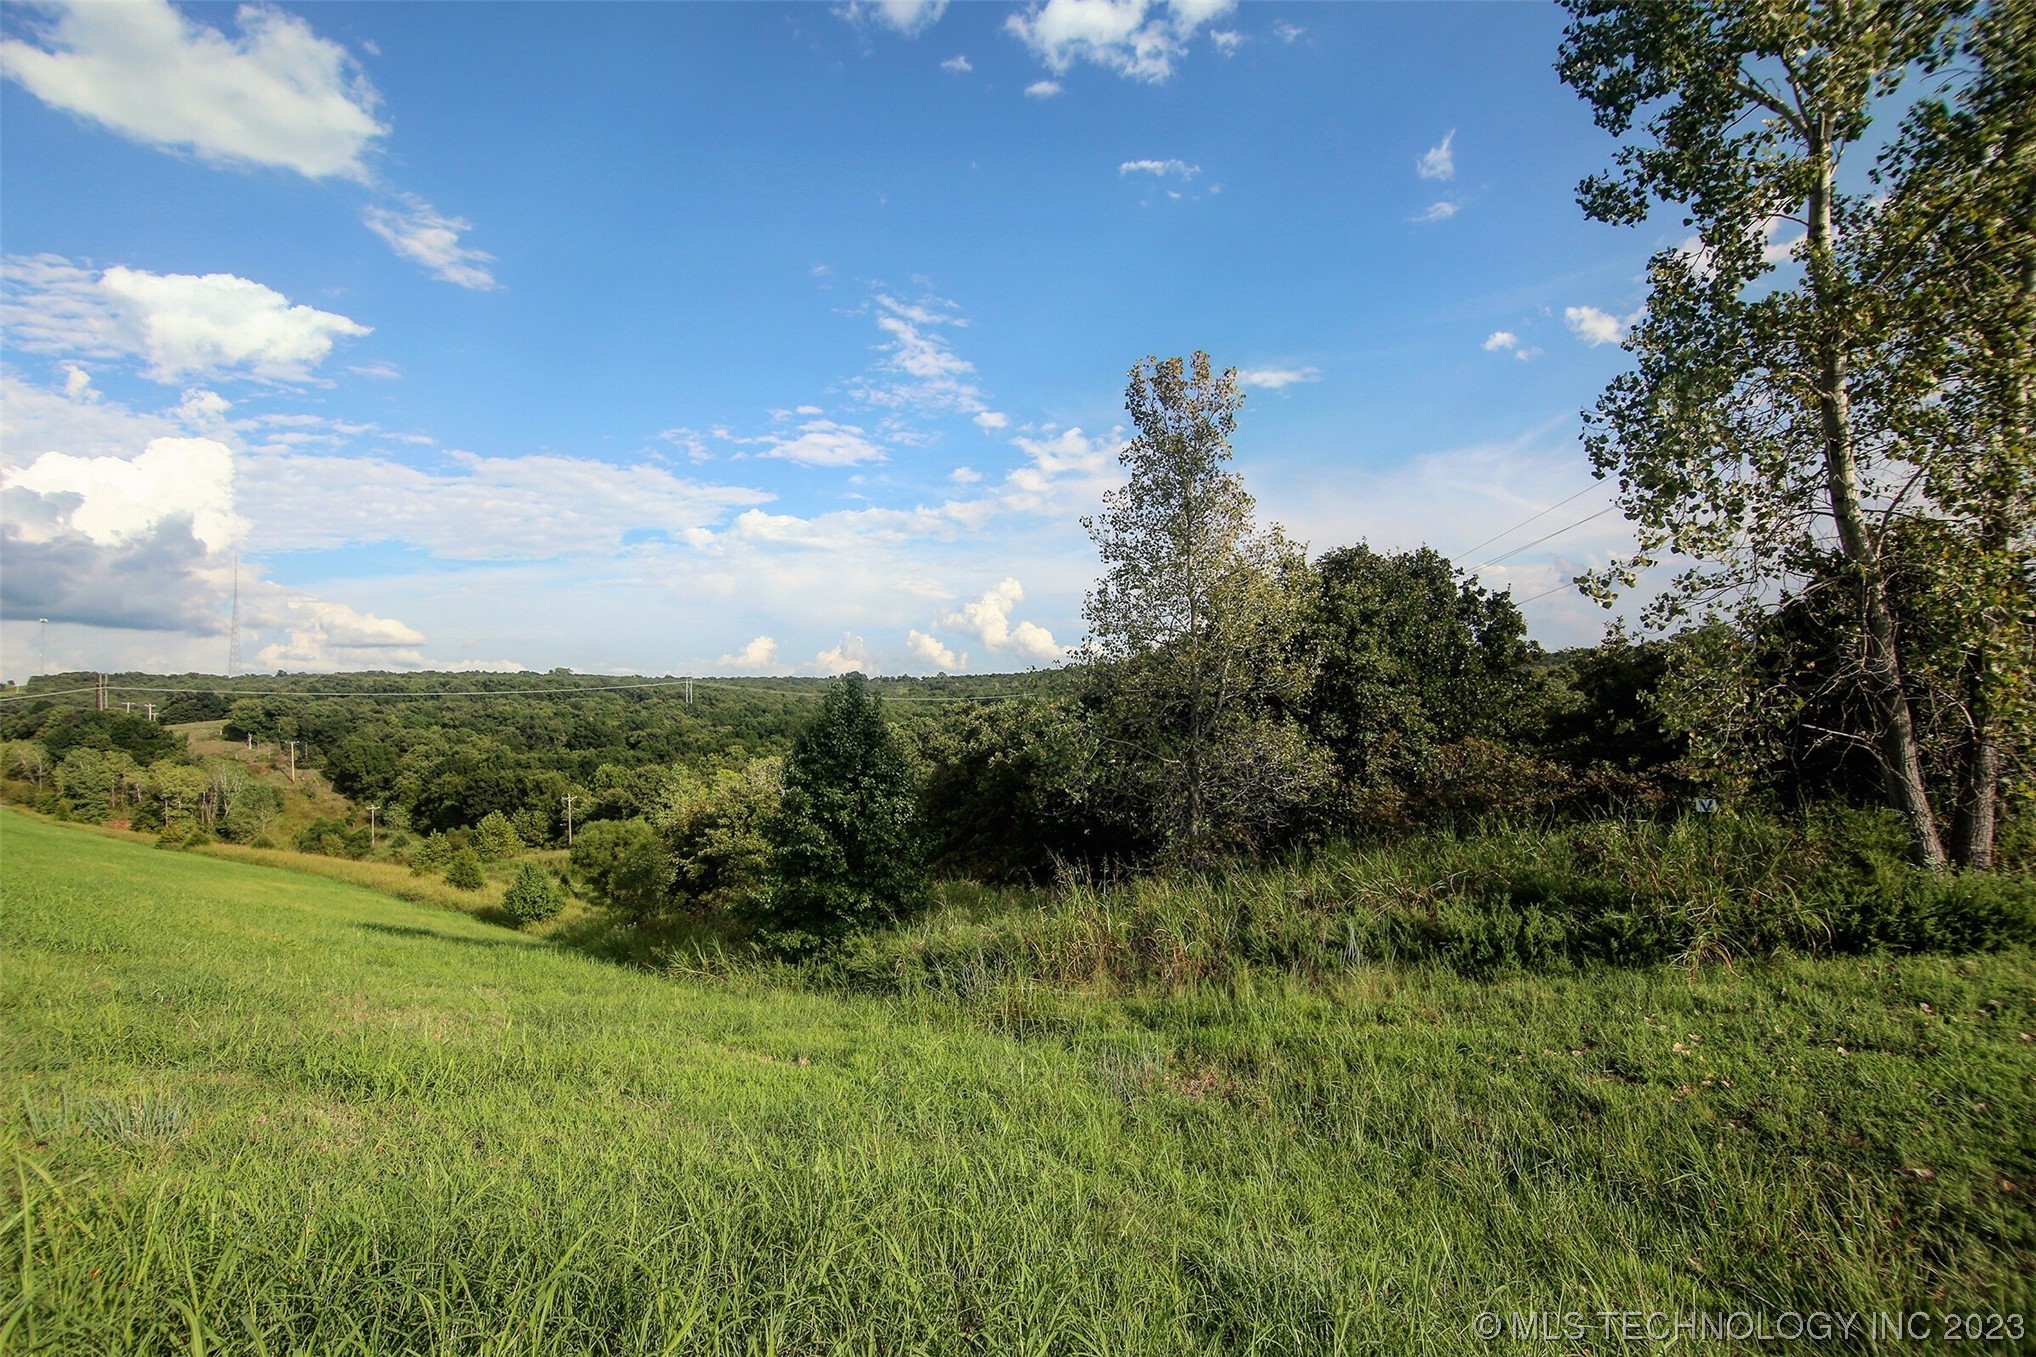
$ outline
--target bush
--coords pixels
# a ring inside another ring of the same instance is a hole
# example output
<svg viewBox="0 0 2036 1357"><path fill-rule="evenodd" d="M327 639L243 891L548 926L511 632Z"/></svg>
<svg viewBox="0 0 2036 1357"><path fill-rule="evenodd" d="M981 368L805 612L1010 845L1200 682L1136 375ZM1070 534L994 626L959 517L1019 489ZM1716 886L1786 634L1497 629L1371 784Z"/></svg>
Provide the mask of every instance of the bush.
<svg viewBox="0 0 2036 1357"><path fill-rule="evenodd" d="M474 845L483 861L501 861L512 857L521 852L524 846L510 820L499 811L490 811L475 828Z"/></svg>
<svg viewBox="0 0 2036 1357"><path fill-rule="evenodd" d="M570 856L571 868L604 904L638 921L649 920L663 909L672 867L655 830L643 819L599 821L587 826L576 837Z"/></svg>
<svg viewBox="0 0 2036 1357"><path fill-rule="evenodd" d="M445 867L444 878L449 885L468 891L479 891L485 885L485 877L479 855L471 848L463 848L453 855Z"/></svg>
<svg viewBox="0 0 2036 1357"><path fill-rule="evenodd" d="M298 851L351 859L365 858L370 851L370 832L367 826L349 827L343 819L336 817L315 819L295 836L294 844Z"/></svg>
<svg viewBox="0 0 2036 1357"><path fill-rule="evenodd" d="M563 906L563 900L550 875L535 863L526 862L520 868L516 877L504 895L503 906L506 913L519 925L545 921L557 915Z"/></svg>
<svg viewBox="0 0 2036 1357"><path fill-rule="evenodd" d="M753 913L770 886L770 844L765 831L782 798L782 759L752 761L743 771L720 770L707 782L689 781L668 790L657 810L658 825L673 868L672 894L684 907L739 916Z"/></svg>

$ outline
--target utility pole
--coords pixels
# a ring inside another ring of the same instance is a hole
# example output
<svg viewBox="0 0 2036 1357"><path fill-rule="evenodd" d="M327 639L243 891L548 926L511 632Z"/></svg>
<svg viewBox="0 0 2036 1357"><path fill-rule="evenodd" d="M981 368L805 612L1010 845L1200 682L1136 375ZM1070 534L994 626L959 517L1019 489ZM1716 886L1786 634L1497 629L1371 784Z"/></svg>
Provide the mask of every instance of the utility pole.
<svg viewBox="0 0 2036 1357"><path fill-rule="evenodd" d="M684 698L685 704L689 709L693 704L693 679L689 677L685 679L684 690L685 694Z"/></svg>
<svg viewBox="0 0 2036 1357"><path fill-rule="evenodd" d="M131 715L134 703L131 701L124 701L124 707L125 713Z"/></svg>
<svg viewBox="0 0 2036 1357"><path fill-rule="evenodd" d="M367 806L370 819L371 852L375 844L375 816L379 808L379 804L371 804Z"/></svg>
<svg viewBox="0 0 2036 1357"><path fill-rule="evenodd" d="M297 741L292 739L286 741L289 752L289 773L290 781L294 784L297 780L295 766L295 753Z"/></svg>
<svg viewBox="0 0 2036 1357"><path fill-rule="evenodd" d="M105 711L108 705L107 675L100 673L95 675L95 691L97 710Z"/></svg>
<svg viewBox="0 0 2036 1357"><path fill-rule="evenodd" d="M147 719L152 723L156 722L155 708L155 704L147 701L144 705L146 709Z"/></svg>
<svg viewBox="0 0 2036 1357"><path fill-rule="evenodd" d="M568 835L568 847L571 848L573 841L572 803L576 797L570 794L565 794L562 798L564 802Z"/></svg>
<svg viewBox="0 0 2036 1357"><path fill-rule="evenodd" d="M46 675L48 671L47 656L47 627L49 620L46 616L38 619L39 629L40 663L40 673Z"/></svg>

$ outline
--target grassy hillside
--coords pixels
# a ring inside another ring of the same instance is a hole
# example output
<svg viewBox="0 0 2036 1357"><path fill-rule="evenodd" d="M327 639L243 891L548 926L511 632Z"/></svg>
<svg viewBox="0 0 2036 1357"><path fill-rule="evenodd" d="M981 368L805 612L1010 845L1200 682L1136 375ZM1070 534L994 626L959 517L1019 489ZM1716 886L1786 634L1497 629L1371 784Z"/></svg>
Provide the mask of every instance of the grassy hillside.
<svg viewBox="0 0 2036 1357"><path fill-rule="evenodd" d="M1472 1352L1549 1350L1474 1337L1481 1310L2028 1309L2036 1256L2036 972L2029 955L1778 963L1737 973L1636 970L1479 983L1423 970L1362 967L1321 988L1243 981L1138 998L1036 989L1016 1008L999 996L849 1001L732 983L703 987L610 966L459 915L252 864L167 852L0 812L5 874L0 921L0 1106L6 1107L8 1216L0 1240L0 1352Z"/></svg>

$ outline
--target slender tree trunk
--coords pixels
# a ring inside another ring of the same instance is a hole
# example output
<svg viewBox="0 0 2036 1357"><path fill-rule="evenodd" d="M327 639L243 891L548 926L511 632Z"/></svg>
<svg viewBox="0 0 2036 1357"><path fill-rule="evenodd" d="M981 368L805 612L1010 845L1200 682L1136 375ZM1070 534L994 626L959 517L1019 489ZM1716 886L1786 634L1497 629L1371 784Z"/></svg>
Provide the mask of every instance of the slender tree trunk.
<svg viewBox="0 0 2036 1357"><path fill-rule="evenodd" d="M1874 739L1890 802L1908 824L1917 860L1934 871L1946 865L1946 853L1926 788L1914 721L1904 686L1900 647L1879 551L1868 528L1854 446L1848 364L1835 319L1828 318L1836 309L1832 231L1833 166L1823 126L1812 122L1809 141L1816 177L1808 203L1808 265L1812 286L1826 319L1817 343L1817 393L1828 495L1843 554L1858 572L1864 615L1863 682L1875 719Z"/></svg>

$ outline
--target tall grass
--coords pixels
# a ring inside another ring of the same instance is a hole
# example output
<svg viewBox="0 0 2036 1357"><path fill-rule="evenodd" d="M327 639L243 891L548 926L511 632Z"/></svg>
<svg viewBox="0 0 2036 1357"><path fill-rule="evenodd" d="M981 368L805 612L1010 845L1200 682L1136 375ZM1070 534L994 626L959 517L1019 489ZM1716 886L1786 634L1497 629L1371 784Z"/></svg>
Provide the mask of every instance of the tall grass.
<svg viewBox="0 0 2036 1357"><path fill-rule="evenodd" d="M959 990L1014 976L1054 985L1179 988L1267 970L1316 981L1371 963L1433 962L1481 978L1512 970L1555 972L1586 965L1731 964L1762 956L1988 950L2036 942L2036 879L2025 872L1935 877L1902 862L1899 839L1873 818L1833 814L1797 824L1758 814L1726 814L1668 822L1609 819L1558 825L1493 824L1471 833L1432 832L1383 845L1346 845L1276 864L1242 864L1211 872L1177 872L1111 882L1074 878L1042 891L991 892L964 885L948 889L945 906L910 924L857 939L834 966L840 978L859 988Z"/></svg>
<svg viewBox="0 0 2036 1357"><path fill-rule="evenodd" d="M0 1109L7 1140L0 1246L0 1351L32 1353L1478 1353L1547 1350L1477 1339L1480 1310L2029 1309L2036 1261L2036 971L2029 955L1777 961L1731 971L1630 968L1476 981L1439 968L1357 962L1300 983L1276 968L1116 998L990 977L962 1003L948 993L835 999L728 973L703 986L613 966L453 913L236 861L156 851L0 813L7 869L0 887ZM1229 916L1176 882L1181 956Z"/></svg>

